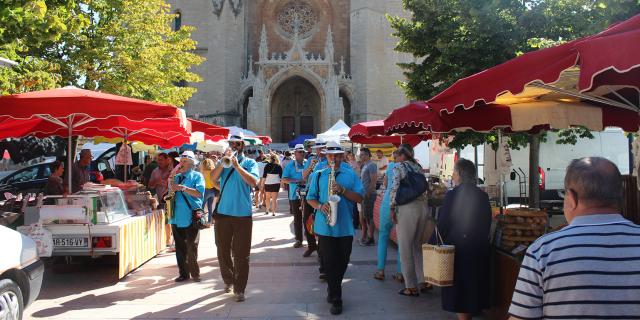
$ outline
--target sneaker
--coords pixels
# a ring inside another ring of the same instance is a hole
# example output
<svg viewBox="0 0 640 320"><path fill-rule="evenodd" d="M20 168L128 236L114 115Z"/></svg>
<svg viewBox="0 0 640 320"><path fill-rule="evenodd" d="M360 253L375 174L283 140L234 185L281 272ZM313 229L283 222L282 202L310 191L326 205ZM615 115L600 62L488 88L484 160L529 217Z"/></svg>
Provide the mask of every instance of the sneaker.
<svg viewBox="0 0 640 320"><path fill-rule="evenodd" d="M241 302L245 301L245 297L244 293L235 293L235 301L237 302Z"/></svg>
<svg viewBox="0 0 640 320"><path fill-rule="evenodd" d="M186 277L180 276L174 279L175 282L181 282L185 281L189 279L189 277Z"/></svg>
<svg viewBox="0 0 640 320"><path fill-rule="evenodd" d="M294 248L298 248L302 247L302 242L300 241L296 241L293 246Z"/></svg>
<svg viewBox="0 0 640 320"><path fill-rule="evenodd" d="M303 253L303 257L307 257L311 256L314 251L316 251L316 249L314 248L307 248L307 250Z"/></svg>
<svg viewBox="0 0 640 320"><path fill-rule="evenodd" d="M363 246L368 246L368 244L369 240L367 239L362 239L360 240L359 241L359 245L365 247Z"/></svg>
<svg viewBox="0 0 640 320"><path fill-rule="evenodd" d="M232 291L233 287L233 285L231 284L225 284L224 291L226 293L230 293Z"/></svg>
<svg viewBox="0 0 640 320"><path fill-rule="evenodd" d="M266 210L264 215L269 215L269 212L267 211Z"/></svg>
<svg viewBox="0 0 640 320"><path fill-rule="evenodd" d="M343 306L342 305L342 301L338 300L333 302L331 307L330 309L330 313L333 315L338 315L342 313Z"/></svg>
<svg viewBox="0 0 640 320"><path fill-rule="evenodd" d="M375 244L375 240L372 238L371 238L367 241L366 246L374 246Z"/></svg>

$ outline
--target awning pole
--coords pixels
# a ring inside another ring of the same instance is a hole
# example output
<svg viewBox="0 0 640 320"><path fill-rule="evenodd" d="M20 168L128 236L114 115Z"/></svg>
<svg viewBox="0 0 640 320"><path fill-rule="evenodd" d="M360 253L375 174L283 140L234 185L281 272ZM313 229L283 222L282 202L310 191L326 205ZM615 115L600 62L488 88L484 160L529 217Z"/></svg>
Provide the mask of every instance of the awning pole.
<svg viewBox="0 0 640 320"><path fill-rule="evenodd" d="M68 139L67 162L67 169L68 187L68 191L67 191L70 195L72 192L72 137L73 127L71 122L73 118L70 114L67 119L68 120L67 124L68 132Z"/></svg>
<svg viewBox="0 0 640 320"><path fill-rule="evenodd" d="M127 153L124 158L124 182L128 181L127 180L128 172L127 173L128 161L128 157L130 154L128 151L128 144L127 139L128 141L128 136L126 133L124 136L124 141L123 145L125 149L124 151L127 152Z"/></svg>
<svg viewBox="0 0 640 320"><path fill-rule="evenodd" d="M503 175L500 171L499 174L499 190L500 202L499 200L500 206L500 214L503 214L504 200L504 189L503 191L504 185L504 179ZM501 149L502 139L503 139L501 130L498 130L498 153L496 153L496 165L497 163L497 158L502 150L499 149Z"/></svg>

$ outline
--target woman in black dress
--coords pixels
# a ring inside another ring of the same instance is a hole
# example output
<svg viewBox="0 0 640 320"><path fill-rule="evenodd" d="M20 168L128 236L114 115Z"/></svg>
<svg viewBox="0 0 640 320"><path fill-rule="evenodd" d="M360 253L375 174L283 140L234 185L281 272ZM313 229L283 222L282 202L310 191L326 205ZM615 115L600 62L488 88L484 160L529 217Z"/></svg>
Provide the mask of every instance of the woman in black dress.
<svg viewBox="0 0 640 320"><path fill-rule="evenodd" d="M471 161L464 159L459 159L454 166L453 180L456 187L446 194L443 205L439 212L439 217L437 225L445 244L455 245L454 270L454 285L449 287L442 287L442 306L444 310L457 313L458 319L463 320L470 319L476 314L489 307L489 281L490 247L489 236L492 216L488 195L476 186L477 179L475 165ZM431 238L430 243L436 244L435 233Z"/></svg>
<svg viewBox="0 0 640 320"><path fill-rule="evenodd" d="M265 214L268 215L270 211L274 217L277 206L277 197L280 189L281 183L280 179L282 178L283 170L280 164L280 160L277 154L272 153L266 157L269 162L265 167L263 172L264 184L264 188L266 195L266 210Z"/></svg>

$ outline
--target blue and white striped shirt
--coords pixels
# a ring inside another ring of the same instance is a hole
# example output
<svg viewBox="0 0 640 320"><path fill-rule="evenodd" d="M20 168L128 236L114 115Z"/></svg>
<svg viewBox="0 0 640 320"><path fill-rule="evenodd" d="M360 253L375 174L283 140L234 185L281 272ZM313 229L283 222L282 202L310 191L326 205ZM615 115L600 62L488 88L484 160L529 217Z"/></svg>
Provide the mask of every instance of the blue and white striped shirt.
<svg viewBox="0 0 640 320"><path fill-rule="evenodd" d="M640 319L640 226L636 225L617 214L599 214L577 217L566 227L559 231L548 234L536 240L528 249L521 267L509 312L511 316L522 319Z"/></svg>

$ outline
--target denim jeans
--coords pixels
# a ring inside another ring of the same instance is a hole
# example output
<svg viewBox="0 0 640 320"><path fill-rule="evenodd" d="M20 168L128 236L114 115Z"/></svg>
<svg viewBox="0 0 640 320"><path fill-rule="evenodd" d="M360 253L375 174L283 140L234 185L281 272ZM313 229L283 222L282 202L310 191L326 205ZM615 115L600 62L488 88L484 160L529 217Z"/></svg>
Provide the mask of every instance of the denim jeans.
<svg viewBox="0 0 640 320"><path fill-rule="evenodd" d="M208 216L207 220L210 224L212 222L212 218L214 207L213 209L213 205L214 197L215 197L217 193L215 189L211 188L212 189L205 189L204 198L204 202L206 206L208 212Z"/></svg>

